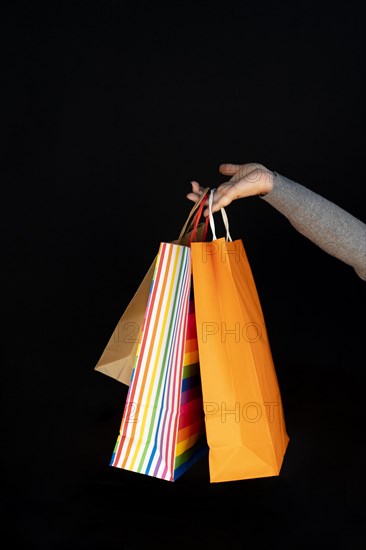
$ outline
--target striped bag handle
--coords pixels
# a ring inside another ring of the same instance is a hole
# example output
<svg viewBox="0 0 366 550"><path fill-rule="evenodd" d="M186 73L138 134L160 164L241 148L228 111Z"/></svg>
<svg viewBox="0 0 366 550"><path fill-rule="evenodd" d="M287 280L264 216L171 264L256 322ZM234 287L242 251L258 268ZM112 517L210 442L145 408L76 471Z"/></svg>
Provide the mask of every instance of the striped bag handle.
<svg viewBox="0 0 366 550"><path fill-rule="evenodd" d="M195 215L193 222L193 226L189 241L190 244L197 239L196 238L196 237L198 225L201 218L204 207L209 195L208 196L208 192L200 199L200 204ZM208 231L209 217L206 217L205 224L204 232L202 238L203 241L205 241L207 234Z"/></svg>
<svg viewBox="0 0 366 550"><path fill-rule="evenodd" d="M196 212L200 207L202 203L206 201L208 197L208 193L211 188L207 187L203 191L202 195L199 200L195 203L188 216L183 226L177 241L179 244L187 232L191 229L193 222L193 228L197 219L197 225L202 212L203 206L200 212L201 212L199 217L197 217L198 211L194 219L193 217ZM208 219L207 217L206 224L207 228ZM192 235L190 241L190 243L192 239Z"/></svg>

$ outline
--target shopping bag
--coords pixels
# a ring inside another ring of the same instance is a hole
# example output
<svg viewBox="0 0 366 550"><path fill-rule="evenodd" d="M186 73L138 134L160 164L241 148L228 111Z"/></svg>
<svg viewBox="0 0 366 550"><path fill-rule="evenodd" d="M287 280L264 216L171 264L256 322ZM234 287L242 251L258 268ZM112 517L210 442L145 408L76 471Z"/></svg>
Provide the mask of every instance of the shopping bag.
<svg viewBox="0 0 366 550"><path fill-rule="evenodd" d="M212 242L191 242L193 280L199 355L205 417L206 435L209 448L209 470L211 483L279 475L289 440L286 430L280 391L261 305L250 265L241 239L232 240L229 232L227 218L224 208L222 212L227 232L226 237L216 238L212 208L209 215L212 234ZM211 208L213 193L211 189L209 202Z"/></svg>
<svg viewBox="0 0 366 550"><path fill-rule="evenodd" d="M129 385L136 354L140 334L156 262L156 257L155 257L144 277L118 322L107 343L94 369L117 380L125 385ZM197 201L191 210L183 226L179 236L173 243L188 245L192 236L192 231L194 231L195 240L202 240L207 232L207 223L200 222L194 227L195 220L197 219L196 213L201 205L201 201ZM208 192L208 187L202 195L203 201Z"/></svg>
<svg viewBox="0 0 366 550"><path fill-rule="evenodd" d="M135 360L119 432L111 460L109 465L169 481L175 481L208 451L206 440L198 352L192 281L190 247L179 244L161 242L158 252ZM197 226L192 229L191 239L196 234Z"/></svg>

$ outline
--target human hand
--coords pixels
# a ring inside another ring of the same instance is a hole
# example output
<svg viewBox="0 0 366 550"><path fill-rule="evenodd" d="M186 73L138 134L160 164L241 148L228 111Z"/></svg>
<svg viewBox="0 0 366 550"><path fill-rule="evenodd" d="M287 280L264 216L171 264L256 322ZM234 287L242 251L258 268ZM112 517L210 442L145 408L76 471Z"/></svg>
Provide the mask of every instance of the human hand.
<svg viewBox="0 0 366 550"><path fill-rule="evenodd" d="M221 184L216 188L213 197L212 212L215 212L228 205L234 200L241 198L269 193L273 187L273 172L262 165L257 163L248 163L240 165L224 163L219 166L219 170L223 175L232 176L228 181ZM204 188L196 181L192 181L192 191L185 196L196 203L202 195ZM202 214L206 217L209 213L208 206Z"/></svg>

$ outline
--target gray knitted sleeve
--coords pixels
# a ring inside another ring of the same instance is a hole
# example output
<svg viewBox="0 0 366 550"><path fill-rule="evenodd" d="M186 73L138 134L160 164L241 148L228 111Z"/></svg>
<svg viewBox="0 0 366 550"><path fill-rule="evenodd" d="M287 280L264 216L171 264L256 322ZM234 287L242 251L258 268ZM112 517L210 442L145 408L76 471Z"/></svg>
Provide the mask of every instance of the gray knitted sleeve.
<svg viewBox="0 0 366 550"><path fill-rule="evenodd" d="M280 174L273 172L273 190L261 198L282 213L298 231L326 252L353 267L359 277L366 281L366 224L325 198Z"/></svg>

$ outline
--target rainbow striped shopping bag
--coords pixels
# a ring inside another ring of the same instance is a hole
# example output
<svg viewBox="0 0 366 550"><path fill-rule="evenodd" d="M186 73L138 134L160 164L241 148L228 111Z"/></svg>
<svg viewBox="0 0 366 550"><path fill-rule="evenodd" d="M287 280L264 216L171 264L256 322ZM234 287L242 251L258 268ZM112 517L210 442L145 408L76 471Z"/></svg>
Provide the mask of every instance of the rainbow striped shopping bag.
<svg viewBox="0 0 366 550"><path fill-rule="evenodd" d="M160 244L135 360L119 433L111 460L109 465L173 482L208 451L206 439L199 364L192 282L190 247L166 242Z"/></svg>

